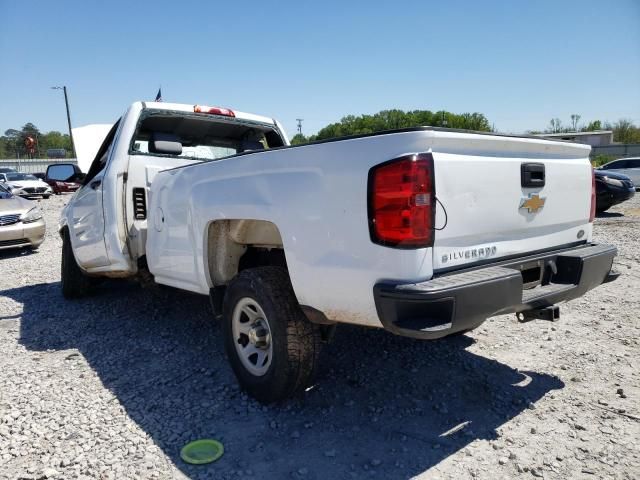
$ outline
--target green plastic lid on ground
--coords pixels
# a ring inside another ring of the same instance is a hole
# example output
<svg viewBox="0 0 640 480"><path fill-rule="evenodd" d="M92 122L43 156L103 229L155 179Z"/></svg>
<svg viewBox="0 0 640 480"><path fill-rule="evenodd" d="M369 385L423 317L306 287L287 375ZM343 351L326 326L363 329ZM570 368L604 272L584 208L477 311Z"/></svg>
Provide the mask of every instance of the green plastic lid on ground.
<svg viewBox="0 0 640 480"><path fill-rule="evenodd" d="M219 441L211 439L199 439L189 443L183 447L180 453L182 460L189 464L200 465L214 462L222 456L224 452L224 447Z"/></svg>

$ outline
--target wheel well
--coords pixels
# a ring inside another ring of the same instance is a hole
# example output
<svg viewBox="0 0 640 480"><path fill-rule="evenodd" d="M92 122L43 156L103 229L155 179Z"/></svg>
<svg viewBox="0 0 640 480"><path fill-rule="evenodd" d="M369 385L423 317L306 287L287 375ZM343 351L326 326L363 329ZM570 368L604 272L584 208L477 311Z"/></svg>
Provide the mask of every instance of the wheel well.
<svg viewBox="0 0 640 480"><path fill-rule="evenodd" d="M217 286L226 285L239 271L260 266L280 266L286 268L286 263L281 235L276 225L268 221L240 219L236 220L221 220L210 223L207 232L206 265L211 286Z"/></svg>
<svg viewBox="0 0 640 480"><path fill-rule="evenodd" d="M272 249L250 246L240 258L238 268L238 272L251 268L262 266L275 266L287 268L285 255L283 248L270 248Z"/></svg>

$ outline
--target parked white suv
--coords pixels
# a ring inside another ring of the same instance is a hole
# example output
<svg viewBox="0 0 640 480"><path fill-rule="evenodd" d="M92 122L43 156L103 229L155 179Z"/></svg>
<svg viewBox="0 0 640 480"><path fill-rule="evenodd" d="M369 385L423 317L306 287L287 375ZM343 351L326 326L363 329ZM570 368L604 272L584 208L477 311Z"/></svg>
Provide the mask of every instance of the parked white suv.
<svg viewBox="0 0 640 480"><path fill-rule="evenodd" d="M600 170L619 173L626 175L632 180L638 190L640 187L640 157L630 157L628 158L623 158L612 161L599 167Z"/></svg>
<svg viewBox="0 0 640 480"><path fill-rule="evenodd" d="M588 146L540 139L425 128L412 128L291 147L278 121L222 108L165 103L134 103L108 133L89 168L84 184L61 213L60 232L63 238L62 289L66 298L86 294L94 276L127 277L149 273L159 283L210 296L216 312L222 314L223 333L229 360L242 386L263 403L288 397L308 385L315 371L321 344L339 322L386 329L393 333L421 339L433 339L475 328L489 317L515 311L523 321L535 318L558 319L557 303L575 298L609 279L616 247L591 244L595 198Z"/></svg>

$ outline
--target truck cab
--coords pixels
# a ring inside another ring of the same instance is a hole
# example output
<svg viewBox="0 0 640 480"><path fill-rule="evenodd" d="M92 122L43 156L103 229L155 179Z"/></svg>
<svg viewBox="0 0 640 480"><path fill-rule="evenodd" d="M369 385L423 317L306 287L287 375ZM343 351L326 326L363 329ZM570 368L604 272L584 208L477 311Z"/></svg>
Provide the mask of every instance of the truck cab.
<svg viewBox="0 0 640 480"><path fill-rule="evenodd" d="M67 229L79 267L87 274L114 277L136 276L140 263L145 261L148 220L148 199L150 186L158 172L204 161L209 161L254 149L274 148L289 144L281 127L274 119L219 108L157 102L136 102L105 132L105 128L85 128L74 132L77 140L93 156L81 188L62 213L59 230ZM101 145L92 151L90 145Z"/></svg>

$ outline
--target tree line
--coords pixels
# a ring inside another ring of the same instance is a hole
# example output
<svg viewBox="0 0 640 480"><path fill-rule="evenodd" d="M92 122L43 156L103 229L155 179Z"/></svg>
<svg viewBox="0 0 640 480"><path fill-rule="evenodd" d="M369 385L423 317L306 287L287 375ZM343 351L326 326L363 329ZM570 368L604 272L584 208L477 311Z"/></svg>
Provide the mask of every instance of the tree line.
<svg viewBox="0 0 640 480"><path fill-rule="evenodd" d="M532 134L545 133L559 133L582 132L605 130L609 130L613 131L613 141L619 143L627 144L636 143L640 143L640 127L634 125L633 121L626 119L621 119L614 123L606 121L596 120L591 121L585 124L580 123L582 116L573 113L570 117L570 123L564 125L560 118L554 118L550 120L549 125L543 132L537 131L528 131Z"/></svg>
<svg viewBox="0 0 640 480"><path fill-rule="evenodd" d="M457 129L492 132L496 130L482 113L467 113L457 114L446 111L413 110L407 111L393 109L384 110L374 114L350 115L343 117L340 121L327 125L314 135L308 136L298 133L290 140L293 145L333 138L374 133L382 131L423 126L445 127ZM20 129L7 129L0 138L0 158L46 158L47 149L65 149L69 158L73 153L70 136L57 131L43 133L32 123L27 123ZM570 122L565 124L558 118L551 119L548 128L543 131L528 131L532 134L543 133L564 133L581 131L613 130L614 142L625 143L640 143L640 127L635 126L631 120L621 119L614 123L593 120L585 124L580 122L581 116L573 113L570 118ZM30 153L24 143L28 136L36 141L35 152Z"/></svg>
<svg viewBox="0 0 640 480"><path fill-rule="evenodd" d="M382 111L372 115L345 116L338 122L330 124L323 128L316 134L308 137L299 133L290 140L293 145L332 138L373 133L388 130L425 126L445 127L457 129L492 132L496 130L482 113L469 113L457 114L445 111L432 112L428 110L415 110L406 112L398 109ZM631 120L621 119L614 123L593 120L585 124L580 122L582 116L573 113L570 117L570 122L565 124L558 118L551 119L548 128L543 131L527 131L531 134L548 133L562 133L582 131L612 130L615 143L640 143L640 127L635 126Z"/></svg>
<svg viewBox="0 0 640 480"><path fill-rule="evenodd" d="M65 149L69 158L72 154L72 145L69 135L56 131L51 131L43 134L33 123L27 123L20 129L9 129L5 131L3 136L0 136L0 158L46 158L48 149ZM24 143L29 136L35 140L34 152L32 154Z"/></svg>
<svg viewBox="0 0 640 480"><path fill-rule="evenodd" d="M382 131L423 126L432 126L481 131L493 131L488 120L482 113L470 113L456 114L445 111L434 112L427 110L404 111L399 109L381 111L372 115L349 115L344 117L338 122L330 124L323 128L316 134L308 137L298 132L291 140L291 144L300 144L309 142L353 135L369 134Z"/></svg>

